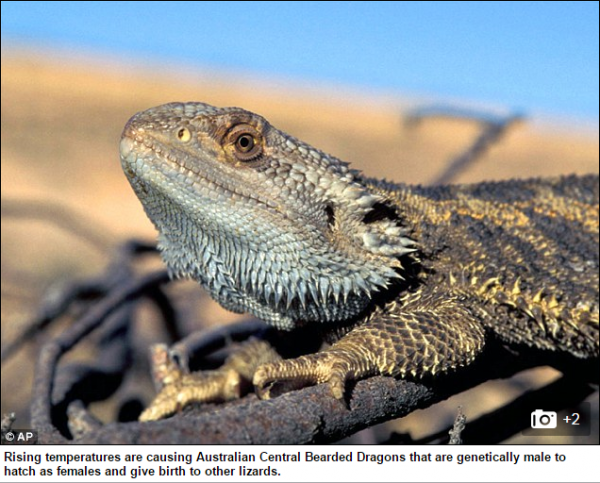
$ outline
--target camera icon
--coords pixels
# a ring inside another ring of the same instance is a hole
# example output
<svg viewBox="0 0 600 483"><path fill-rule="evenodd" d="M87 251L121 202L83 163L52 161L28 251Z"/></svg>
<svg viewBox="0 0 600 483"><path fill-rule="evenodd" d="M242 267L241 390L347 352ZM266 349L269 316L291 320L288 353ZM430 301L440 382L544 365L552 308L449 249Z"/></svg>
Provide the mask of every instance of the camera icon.
<svg viewBox="0 0 600 483"><path fill-rule="evenodd" d="M557 413L553 411L546 411L538 409L531 413L531 428L538 429L553 429L557 427Z"/></svg>

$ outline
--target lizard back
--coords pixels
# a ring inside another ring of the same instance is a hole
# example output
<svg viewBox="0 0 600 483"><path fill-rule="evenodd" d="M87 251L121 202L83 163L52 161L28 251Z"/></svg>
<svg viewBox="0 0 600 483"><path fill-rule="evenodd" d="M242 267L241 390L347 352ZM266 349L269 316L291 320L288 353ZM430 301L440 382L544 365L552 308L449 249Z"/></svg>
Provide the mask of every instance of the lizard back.
<svg viewBox="0 0 600 483"><path fill-rule="evenodd" d="M578 176L573 175L554 179L514 180L459 186L423 187L400 186L371 180L372 189L386 194L396 207L402 219L409 223L420 250L420 261L423 265L423 283L447 287L451 291L463 293L488 330L505 342L554 351L561 351L583 358L598 356L598 288L599 282L598 175Z"/></svg>

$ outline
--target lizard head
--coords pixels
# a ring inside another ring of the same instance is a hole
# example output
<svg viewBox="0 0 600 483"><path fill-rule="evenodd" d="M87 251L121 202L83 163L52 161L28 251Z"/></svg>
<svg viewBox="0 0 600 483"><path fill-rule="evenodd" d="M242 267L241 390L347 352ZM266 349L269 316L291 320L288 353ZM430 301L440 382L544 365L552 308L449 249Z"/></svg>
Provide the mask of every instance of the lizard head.
<svg viewBox="0 0 600 483"><path fill-rule="evenodd" d="M373 293L385 289L401 272L401 258L414 250L414 244L384 199L369 190L358 174L345 163L312 147L273 127L262 117L238 108L217 108L201 103L171 103L136 114L125 126L120 146L123 169L149 217L159 231L159 247L172 275L195 278L222 306L235 311L247 311L279 327L288 329L312 321L335 322L351 320L368 307Z"/></svg>

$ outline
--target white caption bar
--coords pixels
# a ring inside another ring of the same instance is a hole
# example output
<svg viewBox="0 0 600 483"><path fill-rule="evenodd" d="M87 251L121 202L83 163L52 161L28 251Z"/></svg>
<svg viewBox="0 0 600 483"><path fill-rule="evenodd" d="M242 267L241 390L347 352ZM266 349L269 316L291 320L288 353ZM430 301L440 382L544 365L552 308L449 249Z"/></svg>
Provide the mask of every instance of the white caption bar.
<svg viewBox="0 0 600 483"><path fill-rule="evenodd" d="M327 481L331 482L400 481L492 482L499 481L560 482L577 480L583 482L598 481L596 464L600 457L600 446L426 446L315 446L307 447L285 446L16 446L2 445L3 465L1 480L9 482L99 482L240 481L244 480L284 482Z"/></svg>

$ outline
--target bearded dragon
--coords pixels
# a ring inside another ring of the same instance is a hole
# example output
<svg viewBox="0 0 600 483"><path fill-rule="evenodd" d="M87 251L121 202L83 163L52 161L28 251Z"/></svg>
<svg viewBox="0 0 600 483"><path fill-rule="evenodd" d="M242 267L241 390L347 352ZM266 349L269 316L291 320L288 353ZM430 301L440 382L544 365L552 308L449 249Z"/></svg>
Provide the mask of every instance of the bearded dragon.
<svg viewBox="0 0 600 483"><path fill-rule="evenodd" d="M472 364L490 344L503 344L518 353L534 354L540 365L585 362L593 380L598 378L599 330L599 256L598 175L478 183L470 185L425 187L397 184L367 177L339 160L275 128L265 118L239 108L218 108L200 102L166 104L138 113L125 125L120 146L122 168L159 235L159 248L172 276L194 278L220 305L234 312L248 312L284 332L315 326L327 344L320 351L285 360L263 342L252 341L231 357L220 371L205 375L176 373L168 379L154 404L142 414L141 420L160 418L191 402L237 398L240 378L252 381L259 397L268 398L275 384L293 388L326 382L335 398L343 398L347 382L375 375L411 378L439 376Z"/></svg>

